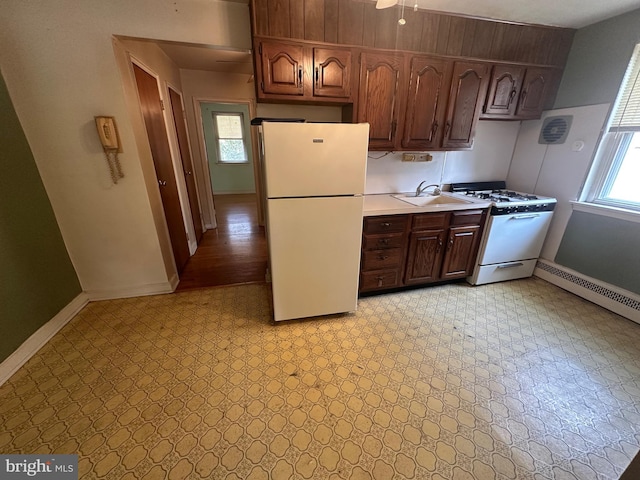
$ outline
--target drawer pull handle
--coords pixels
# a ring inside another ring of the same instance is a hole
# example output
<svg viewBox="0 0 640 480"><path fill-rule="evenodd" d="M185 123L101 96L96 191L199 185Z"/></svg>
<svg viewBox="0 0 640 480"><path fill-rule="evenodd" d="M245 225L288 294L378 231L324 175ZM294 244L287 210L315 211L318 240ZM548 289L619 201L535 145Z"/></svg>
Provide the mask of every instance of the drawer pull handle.
<svg viewBox="0 0 640 480"><path fill-rule="evenodd" d="M516 262L518 263L514 263L505 265L501 265L497 266L497 269L506 269L511 268L520 267L524 265L522 262Z"/></svg>
<svg viewBox="0 0 640 480"><path fill-rule="evenodd" d="M384 282L384 277L380 276L378 277L376 277L377 282L377 286L379 287L383 286Z"/></svg>
<svg viewBox="0 0 640 480"><path fill-rule="evenodd" d="M443 244L442 239L438 239L438 244L436 252L437 254L440 253L441 249Z"/></svg>
<svg viewBox="0 0 640 480"><path fill-rule="evenodd" d="M389 245L389 239L379 239L378 242L379 244L384 245Z"/></svg>
<svg viewBox="0 0 640 480"><path fill-rule="evenodd" d="M387 255L380 254L379 256L378 254L378 259L381 260L385 260L390 257Z"/></svg>
<svg viewBox="0 0 640 480"><path fill-rule="evenodd" d="M390 227L391 225L391 223L386 222L382 222L384 223L381 223L381 227L386 228Z"/></svg>

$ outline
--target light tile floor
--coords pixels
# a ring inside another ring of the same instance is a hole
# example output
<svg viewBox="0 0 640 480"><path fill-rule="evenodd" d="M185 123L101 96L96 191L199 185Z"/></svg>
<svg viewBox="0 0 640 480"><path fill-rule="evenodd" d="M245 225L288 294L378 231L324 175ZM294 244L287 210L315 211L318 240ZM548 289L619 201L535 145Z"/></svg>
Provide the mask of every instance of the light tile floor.
<svg viewBox="0 0 640 480"><path fill-rule="evenodd" d="M452 284L360 299L357 314L272 325L266 285L204 289L160 296L97 302L88 305L0 389L0 453L79 453L81 478L141 479L146 478L281 479L604 479L617 479L640 447L640 326L613 314L536 278L478 287Z"/></svg>

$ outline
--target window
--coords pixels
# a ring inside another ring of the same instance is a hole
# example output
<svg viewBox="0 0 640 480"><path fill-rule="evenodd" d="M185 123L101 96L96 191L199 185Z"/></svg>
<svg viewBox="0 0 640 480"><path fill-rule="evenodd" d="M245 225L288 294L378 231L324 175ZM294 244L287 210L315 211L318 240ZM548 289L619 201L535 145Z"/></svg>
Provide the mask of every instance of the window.
<svg viewBox="0 0 640 480"><path fill-rule="evenodd" d="M243 124L244 124L243 113L229 113L213 112L213 124L218 156L218 163L231 164L248 163L247 150L245 140Z"/></svg>
<svg viewBox="0 0 640 480"><path fill-rule="evenodd" d="M589 180L590 194L586 195L586 200L600 204L640 211L640 188L638 188L638 179L640 179L640 43L635 48L609 122L608 128L601 142L595 164Z"/></svg>

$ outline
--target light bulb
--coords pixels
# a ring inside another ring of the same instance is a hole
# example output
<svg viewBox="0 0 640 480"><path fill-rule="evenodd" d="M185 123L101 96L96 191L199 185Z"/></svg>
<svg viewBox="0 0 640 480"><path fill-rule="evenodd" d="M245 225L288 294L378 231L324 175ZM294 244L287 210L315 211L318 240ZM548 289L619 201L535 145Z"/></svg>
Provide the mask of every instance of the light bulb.
<svg viewBox="0 0 640 480"><path fill-rule="evenodd" d="M414 12L417 12L418 10L418 6L417 1L414 5Z"/></svg>

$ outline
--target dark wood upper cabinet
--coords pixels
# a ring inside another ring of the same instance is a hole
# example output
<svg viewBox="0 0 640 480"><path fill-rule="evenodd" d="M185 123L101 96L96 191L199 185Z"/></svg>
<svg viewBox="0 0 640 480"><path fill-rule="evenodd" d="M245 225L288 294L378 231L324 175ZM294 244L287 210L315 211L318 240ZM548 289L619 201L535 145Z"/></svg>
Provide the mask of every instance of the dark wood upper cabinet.
<svg viewBox="0 0 640 480"><path fill-rule="evenodd" d="M555 83L555 77L556 71L548 68L539 68L533 67L527 69L524 79L520 96L515 115L519 118L539 118L543 110L547 107L546 103L548 100L551 89L557 86Z"/></svg>
<svg viewBox="0 0 640 480"><path fill-rule="evenodd" d="M482 119L494 119L515 120L539 118L543 110L551 108L558 86L558 81L560 77L560 69L552 67L539 67L502 64L497 64L493 68L484 110L480 117Z"/></svg>
<svg viewBox="0 0 640 480"><path fill-rule="evenodd" d="M495 65L492 70L491 78L488 89L483 115L508 118L515 115L516 110L524 76L525 68L520 66L499 65Z"/></svg>
<svg viewBox="0 0 640 480"><path fill-rule="evenodd" d="M358 123L368 122L370 126L370 150L394 150L397 144L400 115L403 110L402 88L406 83L405 76L404 59L403 55L362 52L360 59L361 66L358 103L356 119Z"/></svg>
<svg viewBox="0 0 640 480"><path fill-rule="evenodd" d="M351 98L351 83L352 55L350 49L322 48L313 48L314 80L313 95L322 97Z"/></svg>
<svg viewBox="0 0 640 480"><path fill-rule="evenodd" d="M398 7L378 10L372 0L250 0L257 102L267 102L342 105L342 121L366 122L370 124L370 150L454 150L471 148L478 119L517 120L539 118L543 110L551 109L575 33L574 29L510 23L424 10L405 11L407 22L401 29L397 27Z"/></svg>
<svg viewBox="0 0 640 480"><path fill-rule="evenodd" d="M409 83L406 114L401 147L411 149L424 149L439 148L444 130L445 116L453 63L444 59L421 56L413 56L410 61Z"/></svg>
<svg viewBox="0 0 640 480"><path fill-rule="evenodd" d="M442 147L450 149L459 149L472 148L475 129L485 97L489 76L489 67L486 63L472 62L455 62L453 72L445 125Z"/></svg>
<svg viewBox="0 0 640 480"><path fill-rule="evenodd" d="M256 91L258 101L320 103L328 104L337 103L345 104L352 102L352 80L353 60L351 49L338 47L324 48L305 43L256 38L253 43L258 54L255 58L256 76Z"/></svg>
<svg viewBox="0 0 640 480"><path fill-rule="evenodd" d="M302 46L284 43L262 42L259 47L262 71L261 90L266 94L273 94L302 96L304 93L304 54Z"/></svg>

